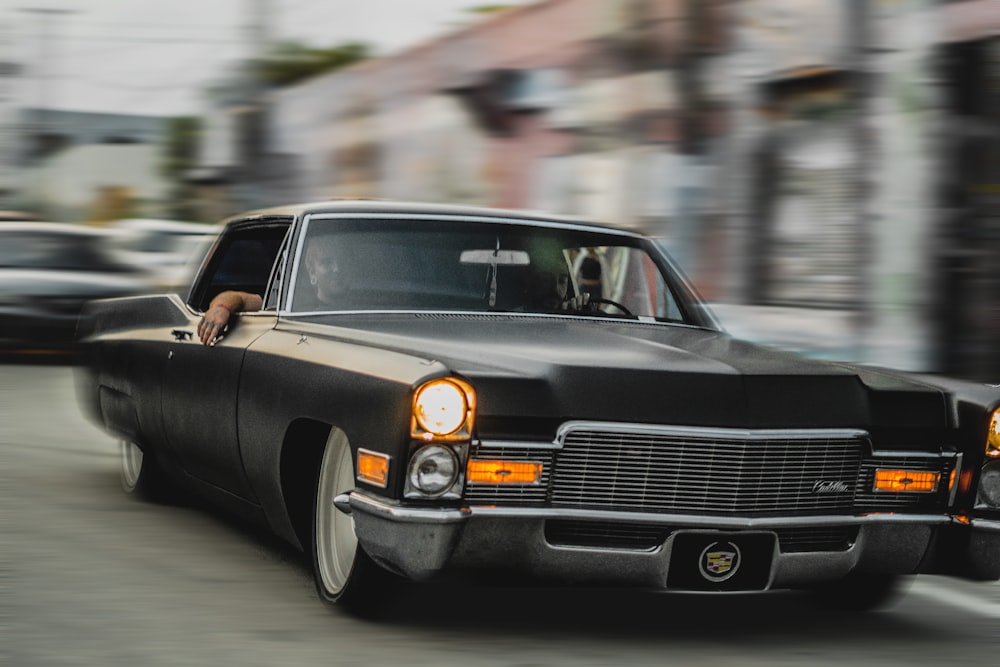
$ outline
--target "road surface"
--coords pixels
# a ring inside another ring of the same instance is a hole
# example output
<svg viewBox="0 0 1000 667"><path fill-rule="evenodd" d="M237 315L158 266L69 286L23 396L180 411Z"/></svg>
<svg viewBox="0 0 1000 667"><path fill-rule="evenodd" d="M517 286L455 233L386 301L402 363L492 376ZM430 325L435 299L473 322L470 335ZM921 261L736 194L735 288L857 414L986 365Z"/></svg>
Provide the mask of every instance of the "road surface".
<svg viewBox="0 0 1000 667"><path fill-rule="evenodd" d="M814 609L793 593L716 597L525 588L425 586L410 595L400 609L376 624L322 606L313 591L310 572L301 554L272 539L195 505L155 505L133 501L119 490L116 444L82 417L75 399L72 366L10 362L0 366L0 486L3 545L0 560L0 663L13 667L77 665L114 666L403 665L407 667L575 665L698 665L789 665L891 665L1000 665L1000 585L921 577L895 607L880 613L839 615Z"/></svg>

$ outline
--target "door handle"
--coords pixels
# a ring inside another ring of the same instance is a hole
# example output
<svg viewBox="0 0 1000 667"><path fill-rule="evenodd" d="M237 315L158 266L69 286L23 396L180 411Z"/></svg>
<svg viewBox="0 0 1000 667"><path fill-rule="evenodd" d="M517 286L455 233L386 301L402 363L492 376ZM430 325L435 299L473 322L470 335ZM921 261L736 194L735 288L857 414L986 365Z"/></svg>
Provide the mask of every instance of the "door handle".
<svg viewBox="0 0 1000 667"><path fill-rule="evenodd" d="M179 329L173 329L171 332L175 340L180 341L186 340L190 340L193 338L193 334L191 331Z"/></svg>

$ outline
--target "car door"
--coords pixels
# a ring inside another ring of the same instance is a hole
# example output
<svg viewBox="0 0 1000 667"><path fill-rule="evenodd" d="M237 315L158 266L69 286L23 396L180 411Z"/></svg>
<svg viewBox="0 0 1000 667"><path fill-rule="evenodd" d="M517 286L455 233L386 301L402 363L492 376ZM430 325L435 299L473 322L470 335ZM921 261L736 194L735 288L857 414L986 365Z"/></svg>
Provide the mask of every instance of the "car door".
<svg viewBox="0 0 1000 667"><path fill-rule="evenodd" d="M284 238L290 225L290 218L230 225L219 239L189 297L187 326L172 328L162 388L161 413L166 441L185 470L195 478L248 500L254 499L244 474L237 434L237 405L240 374L247 346L276 324L276 312L272 310L234 314L223 336L214 345L206 346L199 340L196 329L204 310L217 293L227 290L241 290L264 295Z"/></svg>

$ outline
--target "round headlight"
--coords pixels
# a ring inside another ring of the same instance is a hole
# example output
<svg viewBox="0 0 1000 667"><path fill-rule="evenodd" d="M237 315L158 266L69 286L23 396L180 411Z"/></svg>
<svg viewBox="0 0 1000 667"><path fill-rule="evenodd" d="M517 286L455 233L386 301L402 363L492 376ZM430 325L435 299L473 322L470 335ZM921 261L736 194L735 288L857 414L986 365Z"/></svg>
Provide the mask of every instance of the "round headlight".
<svg viewBox="0 0 1000 667"><path fill-rule="evenodd" d="M416 419L421 428L434 435L442 436L450 434L458 430L465 423L469 406L467 402L465 392L453 382L446 380L436 380L421 387L414 401Z"/></svg>
<svg viewBox="0 0 1000 667"><path fill-rule="evenodd" d="M979 496L981 501L994 508L1000 508L1000 460L988 462L983 468L980 479L979 488Z"/></svg>
<svg viewBox="0 0 1000 667"><path fill-rule="evenodd" d="M411 487L430 497L438 496L444 493L454 485L458 479L459 471L459 461L453 450L449 447L438 445L427 445L418 450L410 460L408 472L408 480Z"/></svg>

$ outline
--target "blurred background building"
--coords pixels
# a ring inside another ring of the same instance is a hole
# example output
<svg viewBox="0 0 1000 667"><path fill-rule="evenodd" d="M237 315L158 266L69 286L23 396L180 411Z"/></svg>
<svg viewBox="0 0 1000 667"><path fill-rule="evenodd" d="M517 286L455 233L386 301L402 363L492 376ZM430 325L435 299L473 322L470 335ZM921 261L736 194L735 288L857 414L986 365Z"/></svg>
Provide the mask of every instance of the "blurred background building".
<svg viewBox="0 0 1000 667"><path fill-rule="evenodd" d="M170 184L161 172L162 153L166 138L167 119L152 116L86 112L47 109L25 108L15 117L16 127L31 129L20 135L22 139L16 154L18 192L20 203L47 219L104 222L139 215L162 217Z"/></svg>
<svg viewBox="0 0 1000 667"><path fill-rule="evenodd" d="M0 133L21 142L0 172L1 207L36 209L61 219L101 219L115 205L131 209L129 215L213 221L242 210L278 203L334 197L375 197L527 208L582 215L658 235L734 332L815 355L1000 382L1000 213L1000 0L540 0L493 8L472 21L388 54L372 55L363 45L346 43L323 49L278 44L271 29L280 2L245 0L242 19L249 49L206 93L203 113L184 119L60 113L33 104L11 111L15 96L0 94ZM7 59L5 82L14 82L32 67Z"/></svg>

